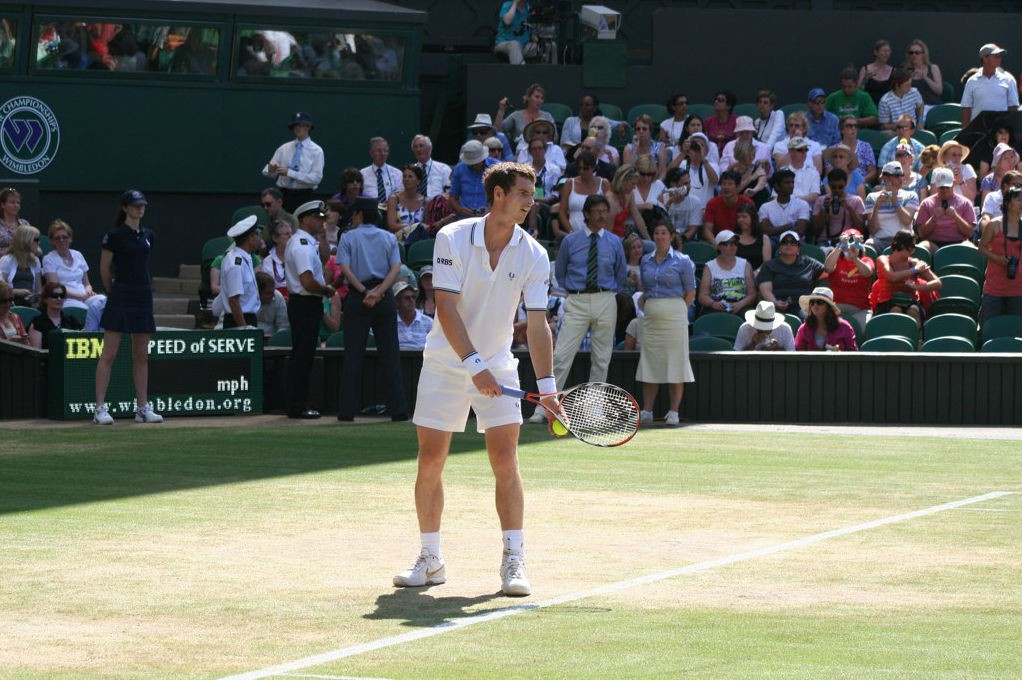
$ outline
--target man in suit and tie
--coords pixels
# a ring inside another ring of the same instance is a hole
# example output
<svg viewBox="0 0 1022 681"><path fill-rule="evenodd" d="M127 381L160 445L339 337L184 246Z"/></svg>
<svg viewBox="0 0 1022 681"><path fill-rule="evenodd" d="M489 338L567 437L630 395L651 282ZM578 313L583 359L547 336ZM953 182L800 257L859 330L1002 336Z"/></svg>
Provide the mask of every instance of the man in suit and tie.
<svg viewBox="0 0 1022 681"><path fill-rule="evenodd" d="M376 200L378 206L385 207L388 197L393 193L403 189L401 170L387 163L389 155L389 143L384 137L372 137L370 141L369 153L372 160L371 165L365 167L360 170L363 177L363 188L362 197Z"/></svg>
<svg viewBox="0 0 1022 681"><path fill-rule="evenodd" d="M429 137L419 133L412 139L411 148L417 164L422 170L424 177L420 184L419 193L425 196L427 202L443 192L449 187L452 170L451 166L436 160L431 157L433 145Z"/></svg>

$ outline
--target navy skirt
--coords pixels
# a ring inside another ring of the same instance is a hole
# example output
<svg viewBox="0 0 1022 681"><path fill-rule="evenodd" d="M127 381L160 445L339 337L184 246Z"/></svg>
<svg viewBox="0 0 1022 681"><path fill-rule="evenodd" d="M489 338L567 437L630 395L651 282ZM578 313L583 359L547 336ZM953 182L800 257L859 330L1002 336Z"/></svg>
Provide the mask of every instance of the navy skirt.
<svg viewBox="0 0 1022 681"><path fill-rule="evenodd" d="M156 329L154 317L152 290L140 290L128 291L115 283L102 315L100 324L104 330L125 333L153 333Z"/></svg>

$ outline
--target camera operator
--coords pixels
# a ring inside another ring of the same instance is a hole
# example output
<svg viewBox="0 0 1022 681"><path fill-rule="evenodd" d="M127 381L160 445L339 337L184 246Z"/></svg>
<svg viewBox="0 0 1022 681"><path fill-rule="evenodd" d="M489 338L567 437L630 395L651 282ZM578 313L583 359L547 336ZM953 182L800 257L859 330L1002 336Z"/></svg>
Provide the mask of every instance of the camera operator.
<svg viewBox="0 0 1022 681"><path fill-rule="evenodd" d="M1003 193L1002 215L988 221L984 227L978 249L987 259L981 302L980 319L981 324L992 317L1004 314L1022 315L1022 278L1018 273L1019 262L1022 255L1020 236L1022 229L1022 188L1008 187Z"/></svg>
<svg viewBox="0 0 1022 681"><path fill-rule="evenodd" d="M507 56L511 65L523 65L526 58L534 58L540 56L540 48L538 40L528 23L531 9L528 0L512 0L503 2L500 10L494 49L494 54Z"/></svg>

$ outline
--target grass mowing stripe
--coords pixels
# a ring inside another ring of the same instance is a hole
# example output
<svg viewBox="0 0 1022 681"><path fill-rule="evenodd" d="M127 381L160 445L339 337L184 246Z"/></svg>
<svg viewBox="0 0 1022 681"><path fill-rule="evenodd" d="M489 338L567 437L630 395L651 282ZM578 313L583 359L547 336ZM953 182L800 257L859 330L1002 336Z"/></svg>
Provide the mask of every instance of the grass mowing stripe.
<svg viewBox="0 0 1022 681"><path fill-rule="evenodd" d="M914 511L811 535L787 542L618 582L529 604L497 610L455 621L447 621L435 626L315 655L279 665L228 677L224 680L258 679L290 673L380 649L435 636L440 634L522 613L571 602L595 596L609 594L652 583L804 547L824 541L975 504L1013 494L1006 491L994 491L985 494L942 504Z"/></svg>

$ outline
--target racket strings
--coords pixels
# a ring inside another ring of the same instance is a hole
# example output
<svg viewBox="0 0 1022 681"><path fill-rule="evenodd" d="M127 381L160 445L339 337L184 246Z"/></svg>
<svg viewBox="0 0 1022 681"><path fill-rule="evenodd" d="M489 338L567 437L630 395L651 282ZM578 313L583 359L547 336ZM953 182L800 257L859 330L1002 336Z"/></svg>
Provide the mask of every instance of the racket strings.
<svg viewBox="0 0 1022 681"><path fill-rule="evenodd" d="M634 398L621 388L608 384L585 384L564 395L561 405L571 430L577 437L591 444L606 446L614 446L629 438L637 428L639 414Z"/></svg>

